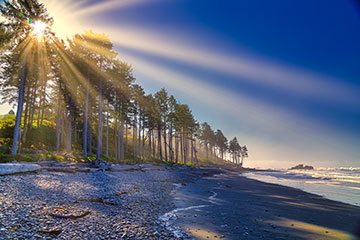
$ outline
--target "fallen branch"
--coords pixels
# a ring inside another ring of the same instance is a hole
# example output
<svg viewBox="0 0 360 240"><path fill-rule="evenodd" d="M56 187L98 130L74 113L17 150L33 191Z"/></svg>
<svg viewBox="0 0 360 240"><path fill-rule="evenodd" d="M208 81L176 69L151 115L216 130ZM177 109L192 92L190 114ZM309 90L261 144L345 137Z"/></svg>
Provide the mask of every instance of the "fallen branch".
<svg viewBox="0 0 360 240"><path fill-rule="evenodd" d="M59 229L51 229L49 230L40 230L37 232L42 233L56 235L58 235L63 231Z"/></svg>
<svg viewBox="0 0 360 240"><path fill-rule="evenodd" d="M48 171L57 172L73 173L80 172L88 172L92 171L88 168L79 168L63 167L43 167L45 168L41 168Z"/></svg>
<svg viewBox="0 0 360 240"><path fill-rule="evenodd" d="M85 212L79 215L75 215L71 214L67 215L60 214L50 213L49 215L53 217L60 218L76 219L84 217L88 215L89 214L91 213L88 211L86 212Z"/></svg>
<svg viewBox="0 0 360 240"><path fill-rule="evenodd" d="M96 199L91 199L88 201L93 202L97 202L110 205L119 205L117 203L105 201L104 199L100 198Z"/></svg>
<svg viewBox="0 0 360 240"><path fill-rule="evenodd" d="M16 175L25 174L29 174L38 173L39 171L39 169L36 170L26 171L13 172L5 173L1 173L0 176L7 176Z"/></svg>

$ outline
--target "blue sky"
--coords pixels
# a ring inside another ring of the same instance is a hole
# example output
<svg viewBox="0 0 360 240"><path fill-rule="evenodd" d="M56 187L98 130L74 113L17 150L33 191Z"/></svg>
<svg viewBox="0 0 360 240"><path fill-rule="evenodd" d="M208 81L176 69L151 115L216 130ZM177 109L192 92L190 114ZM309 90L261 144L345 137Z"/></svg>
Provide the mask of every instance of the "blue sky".
<svg viewBox="0 0 360 240"><path fill-rule="evenodd" d="M118 50L120 57L133 65L138 82L143 85L147 92L154 92L163 86L182 102L190 105L196 118L201 122L208 121L214 129L221 128L230 139L236 134L241 144L248 145L250 158L246 161L247 166L268 167L288 167L298 163L305 163L320 167L359 166L360 154L359 146L360 142L360 10L355 1L345 0L313 0L291 1L285 0L271 1L263 0L235 1L213 0L150 0L66 1L44 0L59 26L53 26L60 34L67 35L89 29L108 34Z"/></svg>

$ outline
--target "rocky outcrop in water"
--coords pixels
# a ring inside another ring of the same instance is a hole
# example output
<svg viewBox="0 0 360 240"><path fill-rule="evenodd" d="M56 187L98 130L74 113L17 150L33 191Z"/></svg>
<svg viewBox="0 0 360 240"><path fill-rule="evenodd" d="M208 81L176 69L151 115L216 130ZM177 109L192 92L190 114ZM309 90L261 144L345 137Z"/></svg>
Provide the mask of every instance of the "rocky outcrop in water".
<svg viewBox="0 0 360 240"><path fill-rule="evenodd" d="M290 170L312 170L315 168L312 166L300 164L296 166L289 169Z"/></svg>

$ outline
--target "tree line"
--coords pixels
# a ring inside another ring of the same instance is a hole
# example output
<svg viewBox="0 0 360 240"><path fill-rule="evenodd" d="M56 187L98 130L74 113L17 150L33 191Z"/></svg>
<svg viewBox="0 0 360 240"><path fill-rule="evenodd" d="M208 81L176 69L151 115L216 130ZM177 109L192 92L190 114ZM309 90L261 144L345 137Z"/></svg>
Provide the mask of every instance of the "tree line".
<svg viewBox="0 0 360 240"><path fill-rule="evenodd" d="M4 1L0 8L1 15L6 20L0 23L1 68L0 79L2 100L17 106L12 146L12 154L18 153L22 146L27 146L27 136L33 130L54 124L56 135L51 137L56 152L65 151L69 153L81 150L83 157L94 156L97 165L102 157L111 157L117 160L124 160L127 155L140 162L150 159L155 159L176 163L192 163L197 164L200 157L217 161L226 159L242 165L244 157L247 157L247 146L240 146L236 137L229 142L220 129L214 131L208 123L199 124L195 119L189 106L180 102L163 88L154 94L147 94L141 86L137 83L131 65L121 60L107 35L88 31L76 35L65 41L58 39L49 26L39 35L34 35L34 24L40 21L52 26L53 20L48 14L44 5L35 0L15 1Z"/></svg>

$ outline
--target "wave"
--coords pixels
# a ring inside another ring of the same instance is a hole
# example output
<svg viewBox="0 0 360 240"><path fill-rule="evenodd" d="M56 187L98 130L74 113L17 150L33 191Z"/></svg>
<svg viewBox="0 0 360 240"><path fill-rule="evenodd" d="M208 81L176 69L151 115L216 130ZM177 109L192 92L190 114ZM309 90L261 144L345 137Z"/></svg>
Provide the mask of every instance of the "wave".
<svg viewBox="0 0 360 240"><path fill-rule="evenodd" d="M360 193L360 168L322 168L324 169L304 170L278 170L258 172L250 172L243 175L247 177L265 182L269 182L301 189L310 192L321 195L328 198L360 206L360 200L358 197Z"/></svg>

